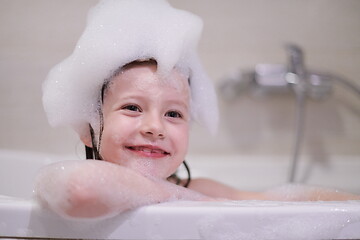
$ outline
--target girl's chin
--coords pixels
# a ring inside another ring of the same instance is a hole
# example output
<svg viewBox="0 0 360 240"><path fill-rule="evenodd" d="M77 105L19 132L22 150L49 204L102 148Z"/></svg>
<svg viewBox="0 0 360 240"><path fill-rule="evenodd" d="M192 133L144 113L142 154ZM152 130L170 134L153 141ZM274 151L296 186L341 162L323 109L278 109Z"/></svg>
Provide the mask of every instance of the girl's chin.
<svg viewBox="0 0 360 240"><path fill-rule="evenodd" d="M168 160L166 159L163 161L160 159L144 158L131 156L127 155L125 163L122 158L122 160L114 161L110 161L113 163L130 169L148 178L157 179L161 179L166 180L169 175L170 175L177 170L175 168L172 172L167 165L168 164ZM168 173L171 172L170 174Z"/></svg>

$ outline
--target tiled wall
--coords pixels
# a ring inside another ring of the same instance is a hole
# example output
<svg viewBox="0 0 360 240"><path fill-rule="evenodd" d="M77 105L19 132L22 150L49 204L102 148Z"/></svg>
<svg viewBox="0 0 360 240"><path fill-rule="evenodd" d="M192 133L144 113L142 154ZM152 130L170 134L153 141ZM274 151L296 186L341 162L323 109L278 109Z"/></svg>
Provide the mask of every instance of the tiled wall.
<svg viewBox="0 0 360 240"><path fill-rule="evenodd" d="M170 0L171 5L191 11L203 18L204 22L203 38L199 47L200 55L210 76L217 85L233 72L240 70L252 70L257 63L286 63L286 57L283 45L288 42L292 42L302 46L306 54L306 63L309 68L338 74L347 78L360 85L360 1L354 0L272 0ZM26 1L18 0L0 0L0 104L1 108L0 117L0 148L39 151L67 154L82 153L84 148L71 130L63 128L53 129L49 127L41 103L41 85L49 69L55 64L70 54L84 27L87 10L98 1L78 0L69 2L41 0ZM225 100L219 95L221 118L219 136L210 139L206 132L194 125L191 153L236 154L263 155L270 154L285 155L291 152L294 130L294 99L292 95L276 95L260 98L253 97L248 91L231 101ZM338 86L330 98L320 102L308 101L307 108L304 153L310 154L320 159L328 154L351 155L360 155L360 98Z"/></svg>

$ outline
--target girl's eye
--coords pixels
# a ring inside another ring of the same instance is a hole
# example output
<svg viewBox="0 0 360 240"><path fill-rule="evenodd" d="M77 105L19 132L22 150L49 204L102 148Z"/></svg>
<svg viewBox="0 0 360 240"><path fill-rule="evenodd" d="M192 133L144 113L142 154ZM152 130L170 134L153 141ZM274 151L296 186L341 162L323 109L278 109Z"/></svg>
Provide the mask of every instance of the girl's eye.
<svg viewBox="0 0 360 240"><path fill-rule="evenodd" d="M141 112L141 111L140 107L139 107L135 105L127 105L125 106L121 109L126 110L137 112Z"/></svg>
<svg viewBox="0 0 360 240"><path fill-rule="evenodd" d="M165 116L173 118L182 118L182 114L176 111L170 111L166 113Z"/></svg>

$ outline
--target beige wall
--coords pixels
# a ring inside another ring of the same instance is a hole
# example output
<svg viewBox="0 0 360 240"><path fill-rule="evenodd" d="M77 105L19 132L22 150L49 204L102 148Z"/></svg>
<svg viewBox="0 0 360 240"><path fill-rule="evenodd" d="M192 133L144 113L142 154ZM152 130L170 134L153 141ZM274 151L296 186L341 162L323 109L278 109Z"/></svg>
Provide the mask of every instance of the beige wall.
<svg viewBox="0 0 360 240"><path fill-rule="evenodd" d="M282 46L287 42L293 42L302 46L306 53L306 64L311 68L334 73L347 77L360 86L360 1L354 0L306 0L300 1L290 0L170 0L173 5L193 12L203 18L205 26L200 48L200 55L211 78L218 84L229 74L240 69L252 69L256 63L286 63L286 57ZM84 27L87 10L98 1L90 0L65 1L61 0L0 0L0 81L1 101L0 148L38 151L67 154L82 153L82 146L73 132L65 128L53 129L49 127L41 103L41 85L49 69L55 64L70 54ZM272 96L265 98L255 98L246 93L231 101L225 101L220 94L221 119L220 132L216 138L209 138L207 133L195 126L192 141L191 153L212 153L225 154L234 153L255 155L260 154L286 155L291 153L294 125L294 104L292 96ZM304 152L321 158L329 154L350 155L360 156L360 99L341 87L335 89L333 96L325 101L308 103Z"/></svg>

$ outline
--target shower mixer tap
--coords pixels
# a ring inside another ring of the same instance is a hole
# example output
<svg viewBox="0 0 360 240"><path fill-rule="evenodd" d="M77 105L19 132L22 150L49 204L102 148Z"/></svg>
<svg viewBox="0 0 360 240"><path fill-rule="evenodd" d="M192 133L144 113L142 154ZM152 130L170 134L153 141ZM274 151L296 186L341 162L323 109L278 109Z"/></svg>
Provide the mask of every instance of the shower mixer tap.
<svg viewBox="0 0 360 240"><path fill-rule="evenodd" d="M293 92L296 99L295 112L296 110L294 144L288 181L293 183L295 179L297 165L303 140L306 102L308 98L319 100L326 98L331 94L333 87L333 83L339 83L351 90L360 97L360 87L345 78L326 73L321 73L310 71L305 67L304 54L301 48L294 44L287 44L285 47L288 57L288 61L286 65L276 64L256 64L254 71L245 71L227 78L220 84L219 89L222 96L226 99L231 100L247 90L249 90L256 95L268 95L286 92Z"/></svg>
<svg viewBox="0 0 360 240"><path fill-rule="evenodd" d="M286 44L285 48L288 56L288 60L287 64L257 64L254 69L255 70L241 72L232 76L226 77L219 87L223 97L229 99L234 98L243 92L249 90L256 95L268 95L287 92L299 91L312 99L321 99L325 98L331 94L334 80L338 80L340 77L335 77L328 74L309 71L305 66L304 55L303 51L299 46L292 44Z"/></svg>

